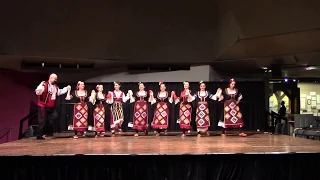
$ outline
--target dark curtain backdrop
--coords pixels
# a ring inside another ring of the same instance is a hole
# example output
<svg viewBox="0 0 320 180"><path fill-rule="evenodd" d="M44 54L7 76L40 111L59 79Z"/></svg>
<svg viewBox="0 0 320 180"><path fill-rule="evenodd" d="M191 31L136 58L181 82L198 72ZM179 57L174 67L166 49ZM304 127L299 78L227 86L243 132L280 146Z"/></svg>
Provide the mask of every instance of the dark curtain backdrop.
<svg viewBox="0 0 320 180"><path fill-rule="evenodd" d="M265 100L264 96L265 92L264 81L256 82L245 82L237 82L236 86L243 95L243 98L240 104L241 111L244 117L245 130L255 130L259 129L264 130L266 125L265 120ZM73 105L64 99L66 95L64 95L59 98L57 107L60 117L54 128L56 132L66 131L69 124L72 124L72 113ZM223 102L211 101L209 102L210 108L210 116L211 124L210 131L220 129L217 125L223 111ZM179 104L170 106L169 125L168 131L180 131L179 126L176 122L178 118L179 108ZM132 122L133 116L133 107L134 103L130 104L128 102L123 104L124 110L124 122L122 128L125 131L129 131L132 129L127 126L128 122ZM106 93L113 90L113 82L107 83L87 83L85 85L89 95L96 86L98 84L102 84L104 87L104 92ZM206 82L207 90L214 94L219 87L223 89L228 87L228 82ZM175 91L178 96L183 89L183 82L170 82L165 84L168 92ZM121 90L126 93L131 89L135 94L138 89L138 83L134 82L130 83L121 83ZM159 90L159 84L156 82L144 83L147 90L151 90L156 94ZM110 112L110 106L106 104L106 128L109 132ZM193 94L199 89L199 82L190 82L190 86ZM89 125L92 125L93 120L92 113L93 107L91 103L89 103ZM192 120L193 130L196 130L194 119L195 119L196 102L193 102L193 115ZM155 104L149 107L149 126L152 120ZM75 90L76 84L74 83L70 83L73 92ZM59 84L60 89L69 84Z"/></svg>
<svg viewBox="0 0 320 180"><path fill-rule="evenodd" d="M237 154L203 155L110 155L97 155L83 156L79 155L73 156L23 156L19 157L11 156L4 156L0 157L1 162L5 165L0 169L1 179L6 180L69 180L73 179L78 180L172 180L319 180L320 178L318 163L320 159L319 153L295 153L293 154Z"/></svg>

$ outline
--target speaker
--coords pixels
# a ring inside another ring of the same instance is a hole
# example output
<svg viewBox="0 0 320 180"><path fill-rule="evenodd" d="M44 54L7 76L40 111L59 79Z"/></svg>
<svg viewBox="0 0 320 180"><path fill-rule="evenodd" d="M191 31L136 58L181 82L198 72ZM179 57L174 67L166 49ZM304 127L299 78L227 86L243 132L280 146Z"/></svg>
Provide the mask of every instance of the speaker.
<svg viewBox="0 0 320 180"><path fill-rule="evenodd" d="M37 125L32 125L28 127L23 134L25 138L26 137L28 138L31 137L35 137L37 135L38 127Z"/></svg>

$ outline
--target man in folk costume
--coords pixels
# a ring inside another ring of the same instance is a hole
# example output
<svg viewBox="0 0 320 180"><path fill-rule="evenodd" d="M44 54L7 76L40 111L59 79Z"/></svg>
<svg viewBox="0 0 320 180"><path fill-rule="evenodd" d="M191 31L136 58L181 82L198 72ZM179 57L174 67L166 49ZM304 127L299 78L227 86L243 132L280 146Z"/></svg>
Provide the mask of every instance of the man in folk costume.
<svg viewBox="0 0 320 180"><path fill-rule="evenodd" d="M39 124L37 138L39 140L47 139L44 131L45 125L48 123L49 119L51 124L58 116L58 115L55 108L57 95L58 96L62 95L68 92L71 88L71 86L64 87L63 89L59 89L59 88L56 84L58 78L56 74L51 74L49 77L48 81L42 81L36 89L35 91L38 96L38 103L37 101L38 109L38 122Z"/></svg>

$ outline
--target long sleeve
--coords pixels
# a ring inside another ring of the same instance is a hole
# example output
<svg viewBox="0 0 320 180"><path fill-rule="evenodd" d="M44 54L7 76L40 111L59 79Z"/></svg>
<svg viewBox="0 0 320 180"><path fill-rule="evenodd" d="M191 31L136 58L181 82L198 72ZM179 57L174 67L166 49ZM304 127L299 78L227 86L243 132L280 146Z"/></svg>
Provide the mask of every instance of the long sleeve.
<svg viewBox="0 0 320 180"><path fill-rule="evenodd" d="M217 95L215 94L211 94L209 91L208 93L208 97L212 100L217 100Z"/></svg>
<svg viewBox="0 0 320 180"><path fill-rule="evenodd" d="M169 97L168 101L170 102L168 103L173 103L173 101L176 105L179 101L179 96L178 98L173 90L171 93L171 97Z"/></svg>
<svg viewBox="0 0 320 180"><path fill-rule="evenodd" d="M130 101L128 102L132 103L135 102L135 97L132 96L132 94L129 98Z"/></svg>
<svg viewBox="0 0 320 180"><path fill-rule="evenodd" d="M192 96L190 93L187 98L187 101L190 102L194 101L196 99L197 95L196 94Z"/></svg>
<svg viewBox="0 0 320 180"><path fill-rule="evenodd" d="M198 98L197 93L193 94L195 95L189 95L187 99L188 102L192 102L192 101L196 100L197 96Z"/></svg>
<svg viewBox="0 0 320 180"><path fill-rule="evenodd" d="M35 91L36 95L41 95L42 94L44 90L44 85L43 87L42 82L36 89Z"/></svg>
<svg viewBox="0 0 320 180"><path fill-rule="evenodd" d="M126 96L123 92L122 99L123 103L126 103L130 98L128 94Z"/></svg>
<svg viewBox="0 0 320 180"><path fill-rule="evenodd" d="M111 104L112 104L114 100L113 93L109 92L108 91L108 95L106 97L106 103Z"/></svg>
<svg viewBox="0 0 320 180"><path fill-rule="evenodd" d="M94 105L96 101L96 98L92 96L89 97L89 102L90 102Z"/></svg>
<svg viewBox="0 0 320 180"><path fill-rule="evenodd" d="M175 104L179 103L181 100L182 98L183 100L183 96L182 93L184 92L181 92L179 97L176 97L175 102Z"/></svg>
<svg viewBox="0 0 320 180"><path fill-rule="evenodd" d="M62 88L64 89L58 89L58 96L62 95L68 92L68 91L67 87Z"/></svg>
<svg viewBox="0 0 320 180"><path fill-rule="evenodd" d="M129 99L129 103L131 103L135 102L135 98L133 96L133 92L130 90L128 90L127 96Z"/></svg>
<svg viewBox="0 0 320 180"><path fill-rule="evenodd" d="M242 100L243 98L242 94L240 93L237 100L238 101Z"/></svg>
<svg viewBox="0 0 320 180"><path fill-rule="evenodd" d="M156 97L155 99L153 95L150 95L149 99L148 100L151 104L152 105L156 103L157 102Z"/></svg>
<svg viewBox="0 0 320 180"><path fill-rule="evenodd" d="M89 102L90 102L94 105L96 101L96 95L95 91L92 91L90 97L89 98Z"/></svg>
<svg viewBox="0 0 320 180"><path fill-rule="evenodd" d="M218 89L216 93L216 95L218 99L218 101L223 101L226 97L226 95L225 90L223 90L219 88Z"/></svg>
<svg viewBox="0 0 320 180"><path fill-rule="evenodd" d="M179 97L175 97L171 96L171 98L170 96L168 100L170 104L171 103L174 103L175 105L179 103L180 100Z"/></svg>
<svg viewBox="0 0 320 180"><path fill-rule="evenodd" d="M69 100L71 100L73 97L73 95L69 92L68 91L66 98L64 99Z"/></svg>

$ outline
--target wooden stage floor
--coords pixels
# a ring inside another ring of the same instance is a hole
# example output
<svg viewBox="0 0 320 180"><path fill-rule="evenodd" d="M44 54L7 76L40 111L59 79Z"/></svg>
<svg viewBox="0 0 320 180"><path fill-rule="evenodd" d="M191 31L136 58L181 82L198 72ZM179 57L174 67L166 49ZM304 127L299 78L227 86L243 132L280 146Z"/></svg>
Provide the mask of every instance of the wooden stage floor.
<svg viewBox="0 0 320 180"><path fill-rule="evenodd" d="M55 138L44 140L35 140L34 138L24 139L8 143L0 144L0 156L22 156L26 155L37 156L47 156L98 155L183 155L190 154L194 155L217 154L276 154L299 153L320 153L320 141L282 135L274 135L259 133L252 133L245 137L240 137L236 134L232 134L225 137L221 137L218 132L208 137L197 137L195 133L191 134L186 137L182 138L179 133L169 133L169 135L157 137L152 133L147 136L132 137L132 133L123 133L114 137L101 137L97 138L89 137L80 137L79 139L67 138Z"/></svg>

